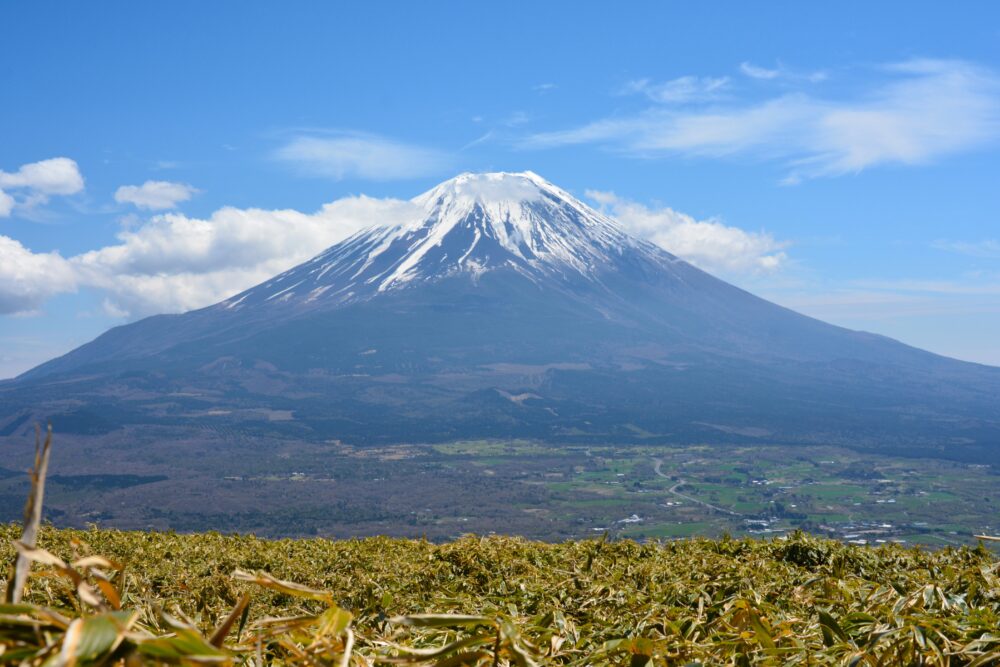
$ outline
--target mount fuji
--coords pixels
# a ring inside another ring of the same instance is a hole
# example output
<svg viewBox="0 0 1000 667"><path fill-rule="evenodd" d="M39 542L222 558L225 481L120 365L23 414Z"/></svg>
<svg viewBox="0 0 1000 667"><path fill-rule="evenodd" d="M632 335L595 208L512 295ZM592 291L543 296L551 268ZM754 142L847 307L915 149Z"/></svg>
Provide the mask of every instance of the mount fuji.
<svg viewBox="0 0 1000 667"><path fill-rule="evenodd" d="M108 331L94 341L0 386L0 435L18 435L37 419L51 419L57 431L100 434L149 424L362 443L435 442L464 438L526 437L555 442L721 442L832 443L1000 462L1000 369L947 359L880 336L829 325L753 296L630 234L618 223L533 173L462 174L415 198L422 219L394 226L373 226L329 248L307 262L213 306L183 314L155 316Z"/></svg>

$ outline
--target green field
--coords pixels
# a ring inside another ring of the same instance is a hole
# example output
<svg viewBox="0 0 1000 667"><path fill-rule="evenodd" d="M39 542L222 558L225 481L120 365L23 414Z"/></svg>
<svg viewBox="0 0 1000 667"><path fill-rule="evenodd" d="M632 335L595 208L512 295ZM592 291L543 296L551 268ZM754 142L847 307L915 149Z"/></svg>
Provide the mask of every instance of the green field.
<svg viewBox="0 0 1000 667"><path fill-rule="evenodd" d="M1000 534L1000 476L994 467L937 459L878 455L865 450L815 445L647 445L625 444L557 445L529 440L471 440L437 444L402 444L360 447L333 441L317 443L284 440L239 442L239 448L217 450L197 442L183 443L182 450L191 454L161 460L163 452L131 442L119 444L113 472L85 443L57 438L52 455L52 476L47 487L46 517L59 527L82 528L92 524L120 529L241 532L273 537L326 537L334 539L383 535L446 541L466 533L518 535L548 541L626 535L641 540L648 537L745 535L776 536L797 529L840 540L877 544L897 540L931 546L973 544L973 534ZM0 522L17 520L28 485L23 471L32 460L26 447L0 468Z"/></svg>
<svg viewBox="0 0 1000 667"><path fill-rule="evenodd" d="M796 528L837 539L875 544L895 542L935 546L974 543L973 534L997 532L1000 525L1000 481L992 467L929 459L905 459L868 454L842 448L765 446L751 447L696 446L684 447L600 446L563 449L522 442L501 444L484 441L471 445L438 447L458 470L488 461L491 477L543 488L547 502L536 510L562 526L574 526L567 536L577 537L602 532L639 539L724 535L783 535Z"/></svg>

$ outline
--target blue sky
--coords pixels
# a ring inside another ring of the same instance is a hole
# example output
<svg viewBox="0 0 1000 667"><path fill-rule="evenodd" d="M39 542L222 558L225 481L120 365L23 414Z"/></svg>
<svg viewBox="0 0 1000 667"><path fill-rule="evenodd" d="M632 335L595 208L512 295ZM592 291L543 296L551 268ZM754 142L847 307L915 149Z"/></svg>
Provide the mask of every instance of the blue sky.
<svg viewBox="0 0 1000 667"><path fill-rule="evenodd" d="M11 376L136 317L206 305L307 258L367 222L391 223L397 204L462 171L531 170L620 218L631 230L760 295L839 325L874 331L950 356L1000 365L1000 6L990 2L944 3L697 3L541 3L494 7L481 3L160 3L31 3L3 3L0 15L0 377Z"/></svg>

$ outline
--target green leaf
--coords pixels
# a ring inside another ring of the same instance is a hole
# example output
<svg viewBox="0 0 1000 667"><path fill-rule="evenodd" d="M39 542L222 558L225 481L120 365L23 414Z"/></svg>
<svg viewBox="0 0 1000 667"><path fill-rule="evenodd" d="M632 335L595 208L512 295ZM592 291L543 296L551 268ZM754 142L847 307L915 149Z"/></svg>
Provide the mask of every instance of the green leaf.
<svg viewBox="0 0 1000 667"><path fill-rule="evenodd" d="M212 646L202 635L193 629L185 628L178 628L172 636L153 638L140 641L137 648L140 653L148 657L166 660L183 660L195 662L207 662L211 663L231 661L232 654L226 650Z"/></svg>
<svg viewBox="0 0 1000 667"><path fill-rule="evenodd" d="M209 641L213 646L218 647L222 646L232 627L238 619L242 618L241 628L245 621L250 599L249 594L243 594L237 604L219 627L215 631Z"/></svg>
<svg viewBox="0 0 1000 667"><path fill-rule="evenodd" d="M828 646L832 646L837 643L834 639L838 639L845 643L851 643L850 638L834 618L827 612L819 609L818 613L825 644Z"/></svg>
<svg viewBox="0 0 1000 667"><path fill-rule="evenodd" d="M338 636L342 634L350 624L353 618L351 613L338 607L332 607L318 617L319 625L317 632L318 636Z"/></svg>
<svg viewBox="0 0 1000 667"><path fill-rule="evenodd" d="M60 647L59 664L69 664L92 661L109 656L120 645L129 629L136 619L136 615L117 612L75 619L71 622L64 635Z"/></svg>
<svg viewBox="0 0 1000 667"><path fill-rule="evenodd" d="M777 648L775 643L772 638L770 629L765 626L761 618L755 613L749 613L750 623L756 638L761 645L768 649L773 651Z"/></svg>

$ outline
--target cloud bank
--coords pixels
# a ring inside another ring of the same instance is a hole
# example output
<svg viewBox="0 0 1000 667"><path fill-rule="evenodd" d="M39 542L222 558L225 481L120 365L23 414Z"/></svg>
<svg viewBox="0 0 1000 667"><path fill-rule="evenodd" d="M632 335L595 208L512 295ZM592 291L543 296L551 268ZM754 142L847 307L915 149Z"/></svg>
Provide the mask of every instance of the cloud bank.
<svg viewBox="0 0 1000 667"><path fill-rule="evenodd" d="M95 288L106 294L105 308L111 315L135 317L164 312L181 312L210 305L305 261L327 247L364 228L377 224L391 225L412 222L422 211L409 201L355 196L337 200L312 213L284 210L222 208L203 220L176 213L156 214L139 227L119 232L118 243L68 258L55 253L37 255L9 237L0 236L0 313L31 312L52 296L82 287Z"/></svg>
<svg viewBox="0 0 1000 667"><path fill-rule="evenodd" d="M602 205L606 211L623 224L630 233L649 241L709 272L729 275L771 273L781 268L789 260L784 250L788 244L776 240L769 234L762 232L748 232L739 228L725 225L717 220L696 220L690 216L667 207L653 208L617 197L614 193L590 190L586 193L588 197Z"/></svg>
<svg viewBox="0 0 1000 667"><path fill-rule="evenodd" d="M156 215L138 229L122 231L119 235L120 243L74 257L70 260L84 284L100 288L108 294L112 309L134 317L159 312L180 312L209 305L263 281L312 257L331 245L366 227L411 222L419 213L418 207L406 201L358 196L339 199L313 213L285 210L222 208L204 220L175 213Z"/></svg>

